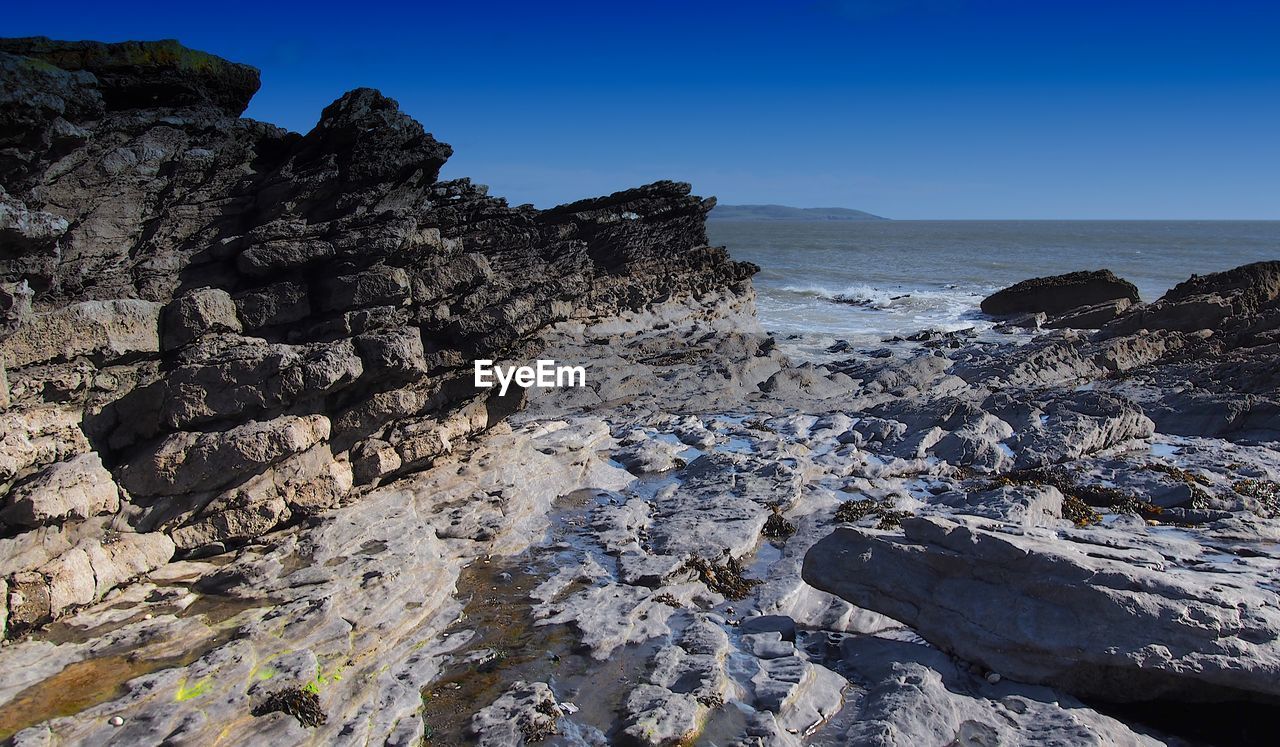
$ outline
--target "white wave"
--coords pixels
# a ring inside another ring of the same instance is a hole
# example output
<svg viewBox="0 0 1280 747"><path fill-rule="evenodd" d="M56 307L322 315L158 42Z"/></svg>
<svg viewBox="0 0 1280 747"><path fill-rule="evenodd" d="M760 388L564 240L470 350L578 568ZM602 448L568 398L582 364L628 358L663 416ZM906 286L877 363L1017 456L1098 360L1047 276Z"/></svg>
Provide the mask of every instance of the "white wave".
<svg viewBox="0 0 1280 747"><path fill-rule="evenodd" d="M899 310L909 312L946 308L958 310L967 309L976 310L982 297L980 293L951 288L942 290L899 288L881 288L864 284L856 284L838 288L809 284L789 284L777 287L779 291L855 306L879 310L892 311Z"/></svg>

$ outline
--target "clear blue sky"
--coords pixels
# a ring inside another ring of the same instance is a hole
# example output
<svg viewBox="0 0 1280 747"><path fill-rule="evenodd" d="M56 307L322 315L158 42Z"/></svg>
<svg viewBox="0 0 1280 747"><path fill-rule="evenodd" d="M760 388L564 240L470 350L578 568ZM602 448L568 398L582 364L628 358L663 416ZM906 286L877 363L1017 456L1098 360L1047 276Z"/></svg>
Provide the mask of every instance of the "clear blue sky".
<svg viewBox="0 0 1280 747"><path fill-rule="evenodd" d="M471 177L512 200L545 206L664 178L682 179L724 202L854 207L898 218L1280 218L1280 4L1272 2L1074 0L796 0L792 2L455 2L304 4L277 2L170 3L11 3L2 14L0 34L112 40L167 38L261 68L264 86L246 114L305 132L325 105L353 86L378 87L456 151L444 175Z"/></svg>

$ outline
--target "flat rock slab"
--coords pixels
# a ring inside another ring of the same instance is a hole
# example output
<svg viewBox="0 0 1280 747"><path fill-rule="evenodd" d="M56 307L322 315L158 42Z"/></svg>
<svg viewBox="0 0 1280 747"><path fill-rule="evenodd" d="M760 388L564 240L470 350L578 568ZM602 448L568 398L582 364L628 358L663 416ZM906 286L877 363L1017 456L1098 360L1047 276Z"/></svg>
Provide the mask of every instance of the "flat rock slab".
<svg viewBox="0 0 1280 747"><path fill-rule="evenodd" d="M1222 573L1208 553L1176 563L1157 549L1123 541L1126 533L1106 530L1012 533L977 519L929 518L904 519L901 533L843 528L817 543L807 555L802 575L808 583L910 625L932 644L1019 681L1057 686L1075 695L1119 702L1160 698L1219 699L1280 699L1280 595L1270 588L1270 571Z"/></svg>
<svg viewBox="0 0 1280 747"><path fill-rule="evenodd" d="M865 694L856 702L857 718L843 736L845 744L887 747L902 745L1033 745L1050 743L1060 745L1158 745L1164 743L1130 730L1125 724L1093 711L1078 702L1047 688L1006 681L993 683L959 667L947 654L927 645L868 636L846 638L841 647L844 668L866 684Z"/></svg>

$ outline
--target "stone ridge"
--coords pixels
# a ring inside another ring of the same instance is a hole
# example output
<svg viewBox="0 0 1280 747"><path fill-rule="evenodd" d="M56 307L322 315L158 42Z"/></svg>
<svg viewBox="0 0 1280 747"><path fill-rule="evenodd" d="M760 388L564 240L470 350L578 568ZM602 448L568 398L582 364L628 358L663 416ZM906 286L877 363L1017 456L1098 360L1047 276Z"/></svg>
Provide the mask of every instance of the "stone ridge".
<svg viewBox="0 0 1280 747"><path fill-rule="evenodd" d="M0 517L23 517L0 529L22 567L3 566L10 589L8 631L19 634L105 592L65 594L60 548L105 542L107 527L149 538L126 563L137 572L162 555L216 552L353 499L363 490L423 469L453 450L459 439L492 426L521 405L521 396L481 397L467 378L469 360L530 358L554 324L586 325L625 316L673 322L673 311L719 317L750 304L753 265L731 261L724 249L708 246L704 223L713 201L693 196L688 185L665 181L544 211L510 205L466 179L441 181L438 173L453 151L375 89L353 89L325 109L316 127L304 136L238 116L258 87L257 71L167 41L104 44L31 38L0 40L0 415ZM37 543L31 523L67 541ZM56 485L77 485L73 494L57 496ZM99 578L126 577L103 565Z"/></svg>
<svg viewBox="0 0 1280 747"><path fill-rule="evenodd" d="M1196 296L1237 294L1233 313L1240 315L1254 314L1280 295L1280 261L1265 261L1245 265L1222 272L1193 276L1170 289L1160 300L1171 303L1184 301Z"/></svg>
<svg viewBox="0 0 1280 747"><path fill-rule="evenodd" d="M241 115L260 86L259 70L250 66L231 62L210 54L186 48L176 40L132 41L113 43L57 41L44 37L0 39L0 51L43 61L65 71L87 71L95 76L108 107L112 109L126 109L150 106L209 105L220 108L232 115Z"/></svg>

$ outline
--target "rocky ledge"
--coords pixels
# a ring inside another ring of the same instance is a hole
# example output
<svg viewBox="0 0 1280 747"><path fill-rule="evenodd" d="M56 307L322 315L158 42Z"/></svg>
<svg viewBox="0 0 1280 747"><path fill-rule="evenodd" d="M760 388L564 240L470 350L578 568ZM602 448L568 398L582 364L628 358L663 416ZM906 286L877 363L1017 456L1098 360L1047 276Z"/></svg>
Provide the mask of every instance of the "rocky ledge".
<svg viewBox="0 0 1280 747"><path fill-rule="evenodd" d="M707 245L703 223L712 203L669 181L544 211L510 206L469 182L438 179L450 150L374 90L342 96L306 136L238 117L258 85L254 71L167 43L106 44L0 40L0 626L0 737L16 744L614 744L855 745L1265 743L1275 711L1280 510L1280 263L1264 263L1190 280L1148 305L1114 276L1075 275L1024 284L1003 336L925 332L866 351L845 343L828 363L787 361L753 318L750 267ZM527 360L535 355L588 366L588 387L493 394L470 386L469 359Z"/></svg>
<svg viewBox="0 0 1280 747"><path fill-rule="evenodd" d="M560 321L593 322L667 303L744 297L753 269L708 246L702 222L715 202L691 196L687 185L664 182L545 211L509 206L468 181L437 178L451 151L376 90L353 90L326 108L313 131L302 136L238 116L258 87L257 71L167 42L103 44L35 39L0 40L0 314L0 420L0 492L8 637L97 599L119 582L178 557L216 553L357 497L371 487L423 469L469 434L492 427L520 404L475 391L466 368L474 358L521 359L539 348L538 336Z"/></svg>

